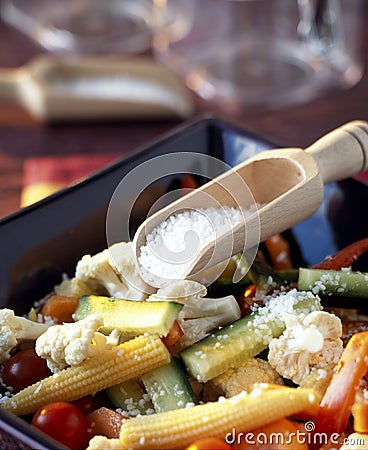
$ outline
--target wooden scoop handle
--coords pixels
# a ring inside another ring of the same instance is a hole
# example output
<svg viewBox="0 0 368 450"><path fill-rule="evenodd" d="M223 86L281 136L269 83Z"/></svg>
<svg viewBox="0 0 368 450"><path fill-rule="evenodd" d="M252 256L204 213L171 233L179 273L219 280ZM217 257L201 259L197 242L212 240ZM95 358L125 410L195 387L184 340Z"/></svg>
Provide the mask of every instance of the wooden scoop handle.
<svg viewBox="0 0 368 450"><path fill-rule="evenodd" d="M324 184L348 178L351 176L368 169L368 123L363 121L352 121L338 128L324 136L305 150L313 156L317 163Z"/></svg>

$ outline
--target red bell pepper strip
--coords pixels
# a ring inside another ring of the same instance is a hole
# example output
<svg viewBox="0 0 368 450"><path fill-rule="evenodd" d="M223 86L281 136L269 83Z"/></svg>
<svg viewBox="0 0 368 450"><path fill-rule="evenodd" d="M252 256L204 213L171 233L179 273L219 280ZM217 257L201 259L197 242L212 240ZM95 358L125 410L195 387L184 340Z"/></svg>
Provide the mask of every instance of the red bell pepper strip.
<svg viewBox="0 0 368 450"><path fill-rule="evenodd" d="M342 434L348 422L351 412L352 405L354 404L355 395L361 380L367 372L368 360L368 332L359 332L352 336L344 350L331 381L321 401L319 411L315 420L316 432L330 434L335 433Z"/></svg>
<svg viewBox="0 0 368 450"><path fill-rule="evenodd" d="M355 242L348 246L342 249L333 255L327 257L322 261L313 266L313 268L318 269L322 269L339 270L344 267L349 267L364 253L368 250L368 238L365 238Z"/></svg>

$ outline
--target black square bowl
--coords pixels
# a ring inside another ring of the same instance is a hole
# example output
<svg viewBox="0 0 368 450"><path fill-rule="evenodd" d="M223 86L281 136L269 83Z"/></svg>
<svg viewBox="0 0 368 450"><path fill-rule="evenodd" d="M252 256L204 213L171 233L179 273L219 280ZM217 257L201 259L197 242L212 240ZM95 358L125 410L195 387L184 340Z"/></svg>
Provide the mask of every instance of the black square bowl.
<svg viewBox="0 0 368 450"><path fill-rule="evenodd" d="M0 306L14 309L17 314L25 314L35 302L51 291L55 284L60 283L63 274L73 275L77 261L85 254L92 254L106 248L106 216L110 200L120 182L132 169L154 157L171 153L190 152L190 156L177 158L177 167L173 169L178 175L191 172L198 162L196 155L210 155L233 165L263 150L281 147L279 144L213 117L203 117L178 127L171 132L125 159L119 161L94 174L81 182L56 193L39 202L0 220ZM350 243L367 236L368 224L367 208L368 200L368 186L349 178L343 182L327 184L322 205L312 217L292 228L291 233L301 260L308 265L315 263ZM0 447L6 449L20 448L45 449L65 448L29 426L27 422L0 409ZM156 201L156 189L145 195L143 212ZM132 219L133 226L144 218L137 213ZM165 188L169 190L174 181L167 178ZM121 214L130 213L127 206L121 205ZM361 269L367 270L368 262L363 259ZM121 237L128 241L129 235Z"/></svg>

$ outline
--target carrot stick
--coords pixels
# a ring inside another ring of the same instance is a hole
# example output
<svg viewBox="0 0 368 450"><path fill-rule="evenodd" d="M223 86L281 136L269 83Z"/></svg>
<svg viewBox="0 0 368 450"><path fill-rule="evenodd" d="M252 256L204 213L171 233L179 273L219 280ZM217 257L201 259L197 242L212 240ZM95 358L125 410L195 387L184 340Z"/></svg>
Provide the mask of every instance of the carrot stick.
<svg viewBox="0 0 368 450"><path fill-rule="evenodd" d="M286 239L284 239L280 234L276 234L265 240L265 245L273 266L274 270L282 270L289 269L293 268L292 258L291 260L290 246Z"/></svg>

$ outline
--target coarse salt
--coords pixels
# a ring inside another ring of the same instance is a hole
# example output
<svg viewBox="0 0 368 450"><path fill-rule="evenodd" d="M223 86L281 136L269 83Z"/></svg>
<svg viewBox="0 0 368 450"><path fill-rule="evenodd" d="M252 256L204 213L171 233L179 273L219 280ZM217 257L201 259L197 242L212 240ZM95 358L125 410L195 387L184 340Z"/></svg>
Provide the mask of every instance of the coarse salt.
<svg viewBox="0 0 368 450"><path fill-rule="evenodd" d="M146 244L140 247L140 254L138 258L145 279L150 280L153 285L159 285L162 281L183 279L188 268L200 250L220 236L230 230L236 225L243 222L246 216L256 211L255 207L245 209L224 206L220 208L208 208L188 210L173 215L153 229L146 237Z"/></svg>

